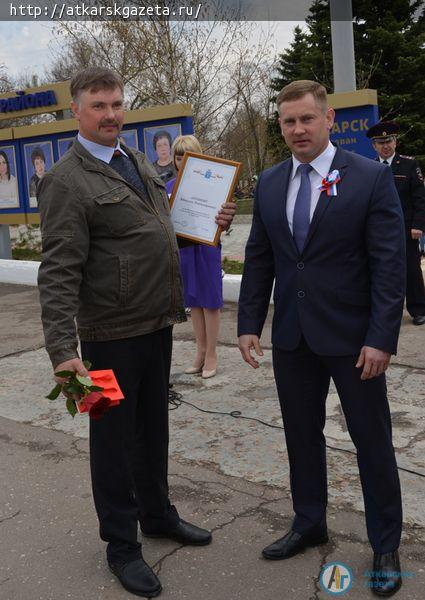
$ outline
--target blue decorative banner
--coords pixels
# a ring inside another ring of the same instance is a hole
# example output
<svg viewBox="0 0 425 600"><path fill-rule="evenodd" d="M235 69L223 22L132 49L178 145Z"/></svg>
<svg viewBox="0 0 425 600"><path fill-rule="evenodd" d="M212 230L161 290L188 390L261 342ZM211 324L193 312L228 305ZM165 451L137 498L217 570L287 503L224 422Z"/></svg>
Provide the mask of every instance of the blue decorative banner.
<svg viewBox="0 0 425 600"><path fill-rule="evenodd" d="M366 105L354 107L337 109L336 114L335 121L330 138L333 143L346 150L351 151L369 158L375 158L376 154L369 139L366 136L367 130L379 120L379 110L377 105Z"/></svg>

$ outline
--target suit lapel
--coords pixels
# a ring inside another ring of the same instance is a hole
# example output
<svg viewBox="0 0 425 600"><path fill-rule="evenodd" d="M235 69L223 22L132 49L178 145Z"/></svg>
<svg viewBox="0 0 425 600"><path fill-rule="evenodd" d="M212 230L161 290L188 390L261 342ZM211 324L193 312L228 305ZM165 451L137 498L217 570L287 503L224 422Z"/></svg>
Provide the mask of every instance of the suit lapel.
<svg viewBox="0 0 425 600"><path fill-rule="evenodd" d="M303 250L303 254L310 241L314 235L331 202L335 202L335 197L331 196L329 197L325 191L320 194L318 202L315 209ZM336 169L339 171L341 181L345 174L347 166L347 162L345 158L344 153L340 148L337 148L335 155L330 168L330 172ZM337 186L337 199L340 192L340 182Z"/></svg>

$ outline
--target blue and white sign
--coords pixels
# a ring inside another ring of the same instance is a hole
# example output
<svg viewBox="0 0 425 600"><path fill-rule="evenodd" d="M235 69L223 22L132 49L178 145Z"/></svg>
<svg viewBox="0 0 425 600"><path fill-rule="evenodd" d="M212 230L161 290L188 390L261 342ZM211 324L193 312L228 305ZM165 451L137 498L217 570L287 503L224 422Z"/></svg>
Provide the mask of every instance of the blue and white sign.
<svg viewBox="0 0 425 600"><path fill-rule="evenodd" d="M333 143L348 151L352 151L363 156L374 159L376 154L369 139L366 136L367 130L379 120L379 110L377 105L368 105L336 109L336 115L330 138Z"/></svg>

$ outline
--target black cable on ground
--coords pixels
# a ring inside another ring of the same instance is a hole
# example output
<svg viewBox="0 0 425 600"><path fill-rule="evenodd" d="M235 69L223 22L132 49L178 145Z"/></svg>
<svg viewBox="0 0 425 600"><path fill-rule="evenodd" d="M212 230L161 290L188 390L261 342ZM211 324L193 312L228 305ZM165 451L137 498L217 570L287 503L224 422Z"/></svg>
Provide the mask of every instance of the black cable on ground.
<svg viewBox="0 0 425 600"><path fill-rule="evenodd" d="M283 426L275 425L253 417L244 416L240 411L236 410L228 412L217 411L204 409L190 402L183 400L182 394L172 389L173 385L169 383L169 393L168 398L169 406L169 410L174 410L178 408L183 404L190 406L203 413L221 415L226 416L230 416L234 418L248 420L256 422L268 427L283 430ZM356 452L352 450L331 446L326 443L326 448L336 451L346 453L357 456ZM397 466L398 470L406 472L420 477L425 478L425 474L403 467Z"/></svg>

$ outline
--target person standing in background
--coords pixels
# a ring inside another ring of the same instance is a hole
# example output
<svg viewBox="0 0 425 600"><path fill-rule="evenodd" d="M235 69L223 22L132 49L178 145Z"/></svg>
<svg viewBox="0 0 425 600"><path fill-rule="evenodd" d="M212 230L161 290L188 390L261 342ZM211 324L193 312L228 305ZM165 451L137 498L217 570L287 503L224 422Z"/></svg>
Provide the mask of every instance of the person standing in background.
<svg viewBox="0 0 425 600"><path fill-rule="evenodd" d="M392 170L396 187L400 198L404 216L406 236L406 307L415 325L425 325L425 288L420 258L419 241L425 231L425 193L424 180L419 164L413 157L401 155L396 152L397 138L399 127L394 121L381 121L370 128L367 133L378 155L377 160L382 163L390 166Z"/></svg>
<svg viewBox="0 0 425 600"><path fill-rule="evenodd" d="M201 373L204 379L211 378L217 374L217 343L220 324L220 310L223 304L221 265L221 245L216 247L203 244L193 244L180 248L181 267L185 306L191 308L191 316L196 342L196 354L192 364L184 373L193 374ZM198 140L192 135L185 135L176 137L172 146L172 154L176 170L179 170L183 160L183 156L186 151L202 154L202 148ZM171 194L176 178L167 182L167 192Z"/></svg>

